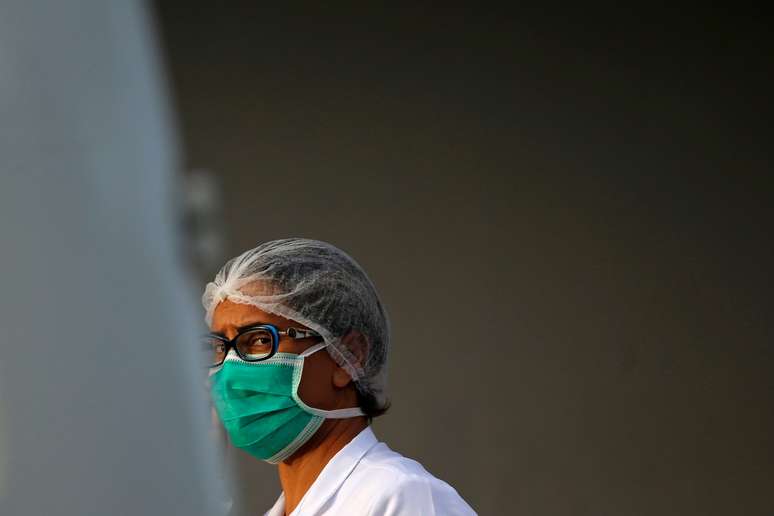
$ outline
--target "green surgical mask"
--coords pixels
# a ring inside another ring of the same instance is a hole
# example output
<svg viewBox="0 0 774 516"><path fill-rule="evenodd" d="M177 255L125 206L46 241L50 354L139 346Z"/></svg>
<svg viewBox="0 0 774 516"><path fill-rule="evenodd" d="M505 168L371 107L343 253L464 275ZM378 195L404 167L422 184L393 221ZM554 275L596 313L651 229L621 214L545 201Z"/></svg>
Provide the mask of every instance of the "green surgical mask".
<svg viewBox="0 0 774 516"><path fill-rule="evenodd" d="M313 436L326 418L349 418L365 415L359 407L335 410L321 410L306 405L297 394L303 370L304 358L326 347L327 343L319 343L300 354L278 353L266 360L258 362L245 362L231 351L222 365L210 375L212 400L233 445L246 451L256 457L271 463L278 463L288 458Z"/></svg>

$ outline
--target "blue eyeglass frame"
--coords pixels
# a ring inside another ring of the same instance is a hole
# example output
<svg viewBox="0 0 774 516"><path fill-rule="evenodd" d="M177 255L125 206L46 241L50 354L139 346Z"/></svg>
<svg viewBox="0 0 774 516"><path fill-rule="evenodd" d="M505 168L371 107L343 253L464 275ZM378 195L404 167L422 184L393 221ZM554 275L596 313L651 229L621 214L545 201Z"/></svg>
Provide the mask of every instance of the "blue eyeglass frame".
<svg viewBox="0 0 774 516"><path fill-rule="evenodd" d="M299 340L313 337L323 341L323 337L319 333L312 330L289 327L283 330L272 324L260 324L258 325L253 325L240 329L233 339L229 339L223 336L217 334L211 333L204 334L202 337L217 339L224 343L226 347L223 360L219 363L210 365L210 368L218 367L223 364L230 349L233 349L241 359L247 362L258 362L267 360L275 355L278 350L280 337L285 336L295 340ZM272 337L272 350L267 356L259 358L248 358L242 354L236 345L236 341L244 334L255 330L268 330Z"/></svg>

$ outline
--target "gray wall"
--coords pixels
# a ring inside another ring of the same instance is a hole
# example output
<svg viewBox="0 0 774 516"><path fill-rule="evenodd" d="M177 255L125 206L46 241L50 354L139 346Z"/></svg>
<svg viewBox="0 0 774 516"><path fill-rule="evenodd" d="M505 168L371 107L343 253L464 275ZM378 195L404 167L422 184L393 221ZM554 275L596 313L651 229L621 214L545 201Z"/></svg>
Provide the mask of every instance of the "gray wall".
<svg viewBox="0 0 774 516"><path fill-rule="evenodd" d="M177 7L164 1L159 12L190 167L207 167L218 176L224 195L223 219L230 256L267 239L296 235L329 240L354 255L374 279L390 312L394 333L390 370L392 410L374 424L378 435L393 448L417 460L452 485L482 514L770 514L774 509L770 487L774 476L771 288L771 190L764 178L769 166L763 122L767 93L761 76L767 42L760 25L715 14L684 21L659 17L592 19L573 24L528 13L478 13L419 9L341 14L321 9L289 15L255 9ZM280 491L273 469L233 451L247 508L254 513L268 506Z"/></svg>

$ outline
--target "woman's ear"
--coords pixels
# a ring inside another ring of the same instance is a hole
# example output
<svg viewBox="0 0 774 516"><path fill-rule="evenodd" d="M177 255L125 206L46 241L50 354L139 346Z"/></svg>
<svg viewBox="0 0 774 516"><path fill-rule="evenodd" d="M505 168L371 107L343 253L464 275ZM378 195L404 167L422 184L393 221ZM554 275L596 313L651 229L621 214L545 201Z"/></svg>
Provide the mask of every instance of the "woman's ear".
<svg viewBox="0 0 774 516"><path fill-rule="evenodd" d="M353 329L341 339L341 343L355 358L357 362L356 366L362 368L365 362L368 352L368 340L363 334ZM335 387L340 388L346 387L352 380L349 374L340 366L334 370L333 379L333 383Z"/></svg>

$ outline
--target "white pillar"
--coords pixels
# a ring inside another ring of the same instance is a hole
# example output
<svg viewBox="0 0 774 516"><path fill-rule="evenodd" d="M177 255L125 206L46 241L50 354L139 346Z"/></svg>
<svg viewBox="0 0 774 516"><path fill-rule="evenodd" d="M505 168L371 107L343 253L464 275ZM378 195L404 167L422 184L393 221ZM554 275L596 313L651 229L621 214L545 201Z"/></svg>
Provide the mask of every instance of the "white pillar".
<svg viewBox="0 0 774 516"><path fill-rule="evenodd" d="M207 437L208 415L201 400L200 372L194 364L194 307L183 286L176 221L177 155L155 42L146 10L137 2L92 0L74 2L7 0L0 5L0 515L218 515L219 485L214 477L213 454Z"/></svg>

